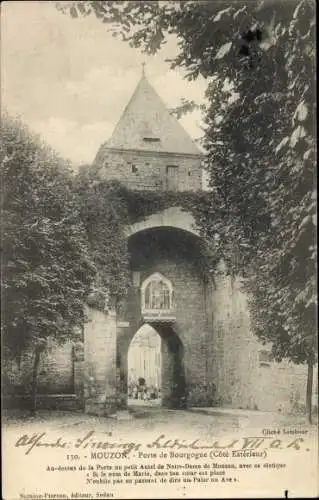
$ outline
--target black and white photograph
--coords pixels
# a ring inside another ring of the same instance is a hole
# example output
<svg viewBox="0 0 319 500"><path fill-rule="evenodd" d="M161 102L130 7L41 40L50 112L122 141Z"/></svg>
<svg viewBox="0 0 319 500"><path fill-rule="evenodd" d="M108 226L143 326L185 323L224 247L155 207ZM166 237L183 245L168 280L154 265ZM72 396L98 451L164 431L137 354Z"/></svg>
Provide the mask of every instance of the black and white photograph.
<svg viewBox="0 0 319 500"><path fill-rule="evenodd" d="M314 0L113 0L45 1L4 1L1 7L1 254L2 497L6 500L48 500L198 498L314 498L319 495L318 426L317 248L316 7Z"/></svg>

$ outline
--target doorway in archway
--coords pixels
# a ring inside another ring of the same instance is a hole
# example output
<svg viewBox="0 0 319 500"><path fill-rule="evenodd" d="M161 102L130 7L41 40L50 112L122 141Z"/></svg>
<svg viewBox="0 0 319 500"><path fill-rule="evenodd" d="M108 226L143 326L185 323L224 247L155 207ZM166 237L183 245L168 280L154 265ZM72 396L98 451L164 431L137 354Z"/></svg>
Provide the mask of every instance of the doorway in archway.
<svg viewBox="0 0 319 500"><path fill-rule="evenodd" d="M128 352L128 405L153 405L159 406L161 403L161 385L162 381L161 358L161 338L156 330L148 324L144 324L135 334L130 344Z"/></svg>
<svg viewBox="0 0 319 500"><path fill-rule="evenodd" d="M181 340L174 330L173 326L167 323L157 322L159 323L145 324L137 331L132 340L129 347L127 359L128 365L127 390L128 405L161 406L169 408L181 408L186 406L186 389L183 359L184 350Z"/></svg>

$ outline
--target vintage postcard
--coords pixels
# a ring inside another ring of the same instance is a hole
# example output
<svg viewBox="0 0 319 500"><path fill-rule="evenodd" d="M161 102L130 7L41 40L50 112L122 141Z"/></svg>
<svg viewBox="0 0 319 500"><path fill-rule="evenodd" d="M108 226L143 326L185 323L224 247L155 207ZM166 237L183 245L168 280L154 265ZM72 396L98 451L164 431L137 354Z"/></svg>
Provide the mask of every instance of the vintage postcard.
<svg viewBox="0 0 319 500"><path fill-rule="evenodd" d="M98 1L14 1L1 3L1 160L2 284L2 483L4 500L207 498L289 498L318 497L318 381L316 315L316 249L315 4L312 0L264 1Z"/></svg>

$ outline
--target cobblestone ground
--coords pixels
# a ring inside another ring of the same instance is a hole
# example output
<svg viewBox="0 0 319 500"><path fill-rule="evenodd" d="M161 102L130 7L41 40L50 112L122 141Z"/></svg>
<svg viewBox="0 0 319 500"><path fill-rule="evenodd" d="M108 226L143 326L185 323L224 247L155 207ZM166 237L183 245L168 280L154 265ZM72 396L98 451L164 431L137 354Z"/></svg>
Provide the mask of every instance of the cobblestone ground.
<svg viewBox="0 0 319 500"><path fill-rule="evenodd" d="M230 433L247 429L260 429L264 427L271 428L286 426L295 426L306 428L311 432L316 431L316 420L310 427L304 415L290 415L268 412L212 408L194 408L186 410L170 410L152 406L133 405L126 411L120 411L111 417L95 417L79 412L53 411L39 410L36 416L31 416L27 411L3 411L3 423L6 428L13 429L22 425L26 429L39 431L43 428L52 430L62 428L68 430L74 429L79 430L93 427L98 431L102 431L106 428L113 431L126 432L142 431L165 432L172 432L185 430L189 433L199 435L204 439L214 435Z"/></svg>

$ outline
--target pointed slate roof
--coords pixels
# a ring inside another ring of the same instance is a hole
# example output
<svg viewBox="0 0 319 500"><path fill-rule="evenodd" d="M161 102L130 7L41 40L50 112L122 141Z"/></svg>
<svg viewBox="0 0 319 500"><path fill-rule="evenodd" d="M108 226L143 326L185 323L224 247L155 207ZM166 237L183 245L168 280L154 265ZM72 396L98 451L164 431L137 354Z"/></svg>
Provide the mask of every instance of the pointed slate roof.
<svg viewBox="0 0 319 500"><path fill-rule="evenodd" d="M182 154L188 154L197 156L202 154L195 143L190 137L175 117L171 115L161 99L143 74L112 135L110 139L105 145L108 148L112 148L130 150L136 150Z"/></svg>

